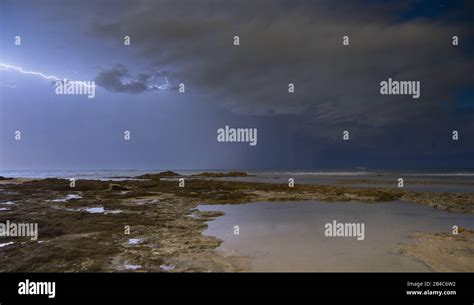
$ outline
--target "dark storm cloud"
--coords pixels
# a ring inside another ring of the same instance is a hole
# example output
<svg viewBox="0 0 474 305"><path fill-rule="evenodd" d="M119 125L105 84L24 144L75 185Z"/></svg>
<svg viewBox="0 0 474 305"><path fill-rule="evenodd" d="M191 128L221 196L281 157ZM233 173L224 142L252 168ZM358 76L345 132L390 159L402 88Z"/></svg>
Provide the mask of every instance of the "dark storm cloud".
<svg viewBox="0 0 474 305"><path fill-rule="evenodd" d="M129 75L126 68L122 65L118 65L110 69L106 70L99 73L95 80L96 83L101 86L110 91L124 92L133 93L142 92L147 90L146 83L148 76L144 75L139 76L137 79L127 80L129 81L124 82L123 78Z"/></svg>
<svg viewBox="0 0 474 305"><path fill-rule="evenodd" d="M317 1L240 1L145 1L120 18L94 22L91 31L99 36L113 39L125 35L130 35L138 56L148 61L155 69L168 69L171 83L185 82L188 92L203 94L237 114L291 117L296 115L298 124L311 134L334 134L334 128L344 127L353 129L376 128L415 121L421 124L444 118L446 111L437 106L440 102L453 101L455 92L460 88L473 86L472 73L474 67L472 59L462 47L462 42L472 35L472 26L441 19L433 20L425 18L399 19L407 5L391 2L381 4L356 1L345 2ZM421 80L421 98L415 101L410 97L388 97L379 95L379 83L390 77L397 80ZM461 46L453 47L450 42L453 35L460 35ZM296 91L292 96L286 91L289 82L295 83ZM350 46L344 47L341 40L344 35L350 35ZM233 46L233 35L240 35L240 47ZM112 78L112 84L117 84L116 79Z"/></svg>
<svg viewBox="0 0 474 305"><path fill-rule="evenodd" d="M141 73L133 77L128 71L126 67L122 65L117 65L114 67L101 71L96 78L95 81L98 85L109 91L116 92L135 93L139 93L152 90L167 89L175 89L167 85L159 80L163 78L165 73L157 72L159 73Z"/></svg>
<svg viewBox="0 0 474 305"><path fill-rule="evenodd" d="M358 166L407 168L422 165L431 169L443 167L474 168L473 53L473 1L441 0L376 1L264 0L174 0L170 1L110 0L45 1L7 0L1 19L5 36L4 60L43 72L88 79L93 72L97 83L109 92L97 92L98 103L85 104L82 96L63 97L73 102L65 102L36 77L14 75L17 89L4 88L5 102L1 113L4 138L14 141L9 132L13 127L27 130L29 141L3 146L1 163L11 168L155 168L273 168L285 169ZM258 128L258 146L248 150L236 145L223 146L215 141L215 129L225 126ZM379 94L379 83L389 77L398 80L421 80L421 97L417 101L408 96L383 96ZM181 82L186 84L186 94L163 93L143 94L151 90L157 90L166 83L166 74L173 90ZM120 135L125 128L132 131L134 140L124 147ZM26 45L20 48L11 43L19 33ZM454 47L451 43L452 35L459 35L461 45ZM290 95L286 89L289 82L295 83L296 92ZM342 130L350 131L351 141L342 141ZM451 130L459 130L459 141L451 141ZM350 35L350 46L342 46L343 35ZM240 47L233 46L233 35L240 35ZM131 36L131 46L124 46L125 35Z"/></svg>

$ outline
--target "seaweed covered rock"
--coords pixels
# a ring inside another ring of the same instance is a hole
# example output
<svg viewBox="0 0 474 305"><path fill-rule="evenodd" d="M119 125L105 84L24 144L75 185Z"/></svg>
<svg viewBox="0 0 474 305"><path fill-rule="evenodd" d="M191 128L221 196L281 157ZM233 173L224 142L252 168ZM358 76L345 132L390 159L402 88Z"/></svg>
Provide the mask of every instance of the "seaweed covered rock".
<svg viewBox="0 0 474 305"><path fill-rule="evenodd" d="M119 184L110 183L109 186L109 190L125 191L130 190L127 187L119 185Z"/></svg>
<svg viewBox="0 0 474 305"><path fill-rule="evenodd" d="M172 171L164 171L166 172L162 172L155 174L146 174L135 177L135 178L140 179L152 179L150 180L163 178L170 177L176 177L180 176L179 174Z"/></svg>
<svg viewBox="0 0 474 305"><path fill-rule="evenodd" d="M197 174L193 176L200 177L216 178L223 177L244 177L249 176L246 172L238 171L231 171L227 173L221 173L205 172L198 174Z"/></svg>

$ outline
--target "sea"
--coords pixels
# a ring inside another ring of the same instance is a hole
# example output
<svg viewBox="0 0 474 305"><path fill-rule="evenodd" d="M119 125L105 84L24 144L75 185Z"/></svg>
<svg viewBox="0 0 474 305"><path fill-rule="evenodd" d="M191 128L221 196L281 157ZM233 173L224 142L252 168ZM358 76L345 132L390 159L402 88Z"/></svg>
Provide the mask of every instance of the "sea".
<svg viewBox="0 0 474 305"><path fill-rule="evenodd" d="M293 179L295 184L335 185L355 187L367 187L396 188L400 187L400 178L403 179L403 188L408 190L432 192L474 192L474 170L449 170L437 171L415 170L372 170L364 168L342 170L263 170L215 169L134 169L106 170L0 170L0 176L15 178L64 178L103 180L113 180L118 181L133 178L148 173L158 173L166 170L170 170L182 175L191 175L206 172L246 171L250 176L244 177L228 177L219 179L235 181L271 183L289 183L289 179Z"/></svg>

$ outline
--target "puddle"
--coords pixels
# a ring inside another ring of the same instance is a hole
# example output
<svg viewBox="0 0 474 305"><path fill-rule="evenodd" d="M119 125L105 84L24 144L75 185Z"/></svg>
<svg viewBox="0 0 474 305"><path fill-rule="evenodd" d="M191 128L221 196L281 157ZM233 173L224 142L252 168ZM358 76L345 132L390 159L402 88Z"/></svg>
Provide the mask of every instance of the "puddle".
<svg viewBox="0 0 474 305"><path fill-rule="evenodd" d="M49 200L52 202L65 202L71 200L73 200L82 199L83 197L79 195L73 194L68 194L66 197L57 199Z"/></svg>
<svg viewBox="0 0 474 305"><path fill-rule="evenodd" d="M84 211L93 214L118 214L124 212L121 210L107 210L103 208L105 207L93 207L89 208L79 208L75 209L71 208L66 208L65 210L69 211L78 212Z"/></svg>
<svg viewBox="0 0 474 305"><path fill-rule="evenodd" d="M164 271L170 271L175 269L175 266L173 265L160 265L160 269Z"/></svg>
<svg viewBox="0 0 474 305"><path fill-rule="evenodd" d="M226 214L208 222L208 227L203 233L223 240L217 251L226 255L251 257L250 271L425 271L431 271L427 266L409 256L401 255L397 250L399 244L410 242L409 236L411 232L451 232L453 225L474 229L474 215L447 212L424 206L398 201L369 204L352 202L338 203L327 203L312 201L298 202L263 202L235 205L200 205L199 209L205 211L220 211ZM355 237L329 237L325 235L325 225L334 221L341 223L363 223L365 227L365 239L360 241ZM235 225L239 227L239 235L235 235Z"/></svg>
<svg viewBox="0 0 474 305"><path fill-rule="evenodd" d="M89 213L96 214L116 214L124 212L120 210L106 210L102 207L91 207L93 208L89 208L83 209L83 210Z"/></svg>
<svg viewBox="0 0 474 305"><path fill-rule="evenodd" d="M124 267L128 270L136 270L142 268L142 266L138 265L125 264Z"/></svg>
<svg viewBox="0 0 474 305"><path fill-rule="evenodd" d="M129 239L128 242L129 245L133 245L138 244L142 242L142 239L132 238L133 239Z"/></svg>
<svg viewBox="0 0 474 305"><path fill-rule="evenodd" d="M106 210L104 214L118 214L124 212L121 210Z"/></svg>
<svg viewBox="0 0 474 305"><path fill-rule="evenodd" d="M90 208L86 208L85 211L89 213L104 213L105 211L106 210L102 207L94 207Z"/></svg>

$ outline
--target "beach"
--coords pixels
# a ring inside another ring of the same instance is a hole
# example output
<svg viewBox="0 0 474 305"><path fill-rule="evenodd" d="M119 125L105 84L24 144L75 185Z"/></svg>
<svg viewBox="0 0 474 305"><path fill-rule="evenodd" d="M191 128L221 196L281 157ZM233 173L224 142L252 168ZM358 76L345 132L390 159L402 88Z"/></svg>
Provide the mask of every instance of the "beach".
<svg viewBox="0 0 474 305"><path fill-rule="evenodd" d="M128 177L123 176L112 179L78 179L72 188L69 179L37 178L0 180L0 222L38 223L38 240L25 237L0 237L0 272L32 271L63 272L222 272L248 271L474 271L473 215L474 209L474 194L470 192L439 192L381 187L378 182L369 187L333 184L310 184L296 183L294 187L289 187L284 174L280 174L281 180L271 182L244 172L183 174L167 171ZM348 238L325 238L321 230L327 221L344 220L366 223L366 239L360 241ZM240 235L233 234L235 224L240 226ZM452 234L453 226L459 226L459 234ZM185 186L180 188L180 179L184 179ZM327 249L313 255L315 249Z"/></svg>

